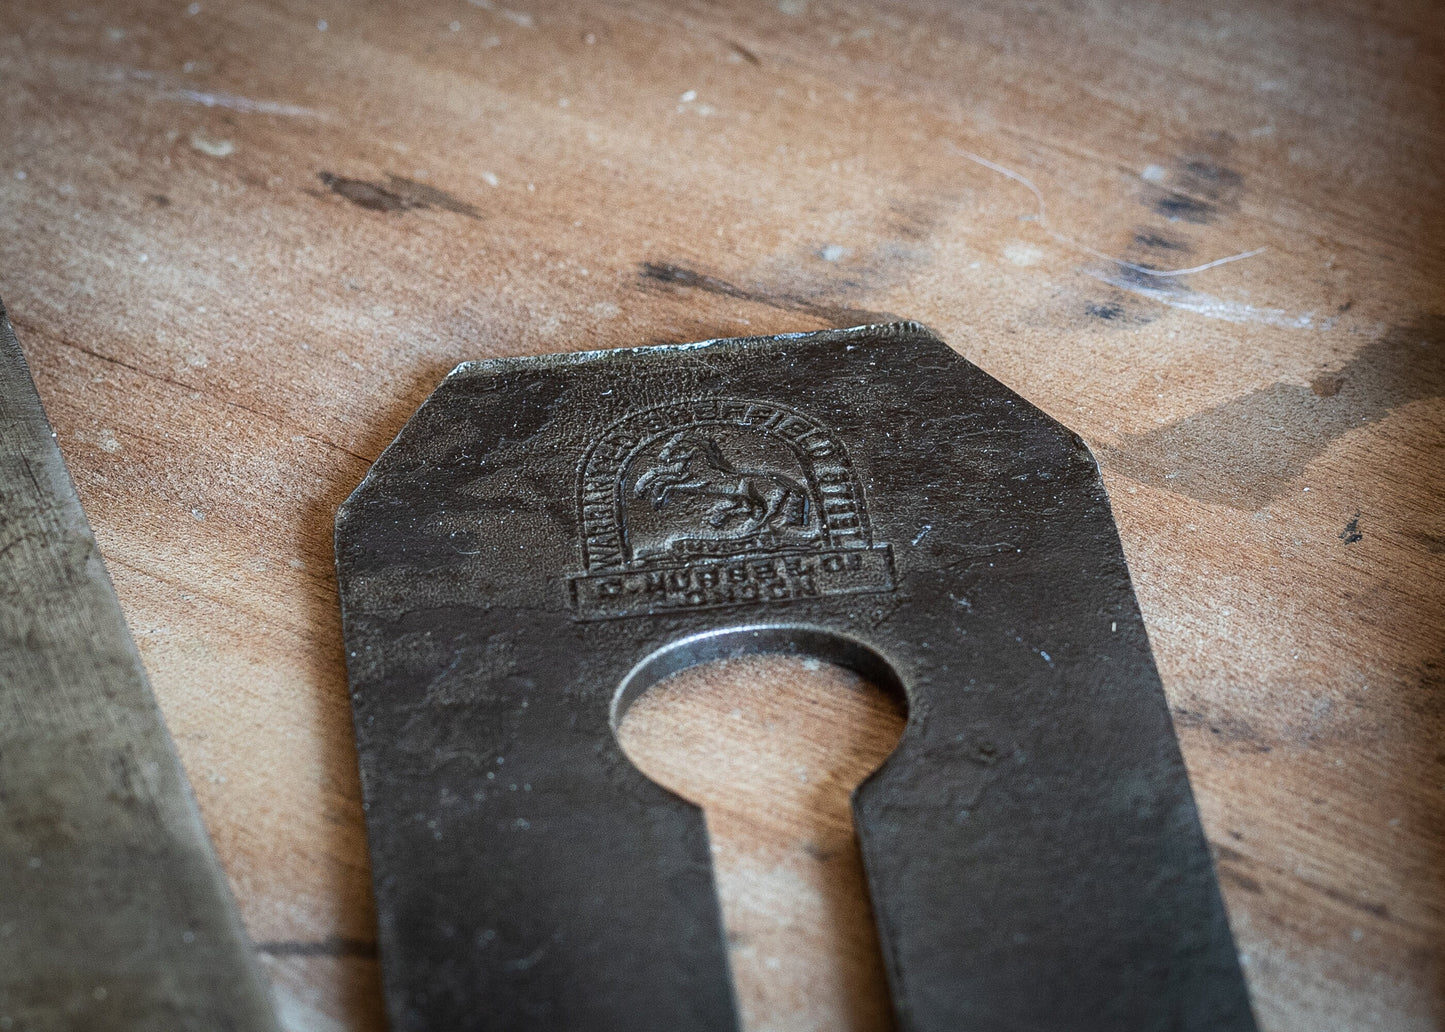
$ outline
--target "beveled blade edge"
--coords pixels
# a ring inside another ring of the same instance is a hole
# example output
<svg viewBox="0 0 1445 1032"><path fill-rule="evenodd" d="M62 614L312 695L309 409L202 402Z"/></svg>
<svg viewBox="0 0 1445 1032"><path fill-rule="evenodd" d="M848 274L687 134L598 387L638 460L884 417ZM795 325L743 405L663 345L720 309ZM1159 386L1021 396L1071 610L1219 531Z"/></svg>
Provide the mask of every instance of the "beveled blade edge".
<svg viewBox="0 0 1445 1032"><path fill-rule="evenodd" d="M0 303L0 1027L38 1031L83 1029L99 1032L164 1029L269 1032L279 1029L268 990L150 687L115 594L5 310Z"/></svg>

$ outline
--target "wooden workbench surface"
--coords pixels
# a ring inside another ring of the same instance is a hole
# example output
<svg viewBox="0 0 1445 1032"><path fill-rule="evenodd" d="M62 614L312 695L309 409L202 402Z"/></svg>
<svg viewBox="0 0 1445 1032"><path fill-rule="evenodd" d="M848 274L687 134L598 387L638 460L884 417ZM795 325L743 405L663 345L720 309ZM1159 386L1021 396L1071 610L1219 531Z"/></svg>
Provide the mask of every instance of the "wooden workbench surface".
<svg viewBox="0 0 1445 1032"><path fill-rule="evenodd" d="M291 1030L380 1029L375 934L332 569L331 524L336 507L442 374L464 359L845 326L892 314L926 322L965 356L1085 437L1101 460L1260 1016L1268 1032L1423 1032L1445 1025L1445 683L1445 398L1442 184L1445 20L1435 3L900 3L451 0L367 5L339 0L6 1L0 14L0 285L220 854ZM709 811L730 823L729 905L776 927L733 939L737 963L787 984L739 983L754 1029L879 1028L876 992L816 989L877 982L874 948L845 926L818 834L848 842L842 799L792 793L795 818L746 820L757 777L720 766ZM758 667L721 672L637 709L628 747L659 771L743 711L758 730L788 728L829 780L857 778L897 734L897 715L838 677L775 664L765 671L796 691L758 689ZM1182 277L1150 277L1119 263L1182 269L1264 249ZM836 740L861 771L830 773L827 744Z"/></svg>

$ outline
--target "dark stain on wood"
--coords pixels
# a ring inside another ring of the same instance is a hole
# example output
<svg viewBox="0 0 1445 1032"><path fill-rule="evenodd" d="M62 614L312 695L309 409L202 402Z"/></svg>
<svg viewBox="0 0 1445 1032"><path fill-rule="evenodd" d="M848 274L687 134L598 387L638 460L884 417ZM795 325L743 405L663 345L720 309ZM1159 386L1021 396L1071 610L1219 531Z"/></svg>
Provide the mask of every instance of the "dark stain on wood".
<svg viewBox="0 0 1445 1032"><path fill-rule="evenodd" d="M1220 878L1238 888L1251 893L1259 894L1264 891L1259 881L1229 865L1220 863L1217 868Z"/></svg>
<svg viewBox="0 0 1445 1032"><path fill-rule="evenodd" d="M1111 321L1124 318L1127 312L1124 306L1117 302L1107 302L1103 303L1089 303L1085 309L1087 315L1106 321Z"/></svg>
<svg viewBox="0 0 1445 1032"><path fill-rule="evenodd" d="M1445 554L1445 536L1416 531L1408 535L1418 542L1429 552L1433 554Z"/></svg>
<svg viewBox="0 0 1445 1032"><path fill-rule="evenodd" d="M645 261L639 265L639 276L645 286L654 288L693 289L715 295L758 304L773 308L803 313L814 317L831 326L843 327L874 322L896 321L899 317L890 313L858 308L792 292L747 288L685 266L670 263Z"/></svg>
<svg viewBox="0 0 1445 1032"><path fill-rule="evenodd" d="M1186 153L1172 161L1164 181L1145 190L1144 201L1157 214L1172 222L1183 222L1201 225L1214 222L1223 214L1237 211L1244 187L1244 179L1241 173L1225 164L1234 146L1234 140L1225 133L1196 138Z"/></svg>
<svg viewBox="0 0 1445 1032"><path fill-rule="evenodd" d="M1142 200L1156 215L1163 216L1167 223L1137 227L1113 272L1114 276L1152 291L1183 292L1185 286L1178 278L1154 276L1143 270L1167 270L1180 267L1182 257L1193 252L1193 244L1178 223L1206 224L1214 222L1221 214L1237 210L1244 185L1243 177L1225 163L1235 143L1227 133L1197 137L1186 144L1183 155L1175 159L1159 179L1145 185ZM1115 323L1149 323L1159 306L1117 290L1111 293L1108 301L1089 306L1088 314L1098 316L1096 310L1118 309L1125 318L1114 316Z"/></svg>
<svg viewBox="0 0 1445 1032"><path fill-rule="evenodd" d="M388 175L386 184L340 176L326 170L317 174L321 182L332 192L360 207L370 210L388 213L397 213L415 210L440 209L478 220L481 216L479 209L438 188L394 175Z"/></svg>
<svg viewBox="0 0 1445 1032"><path fill-rule="evenodd" d="M1184 708L1170 710L1174 723L1178 729L1202 728L1225 741L1248 745L1258 752L1269 752L1273 749L1248 721L1227 714L1211 715Z"/></svg>
<svg viewBox="0 0 1445 1032"><path fill-rule="evenodd" d="M755 52L739 43L733 40L729 45L731 50L742 58L742 59L755 66L761 66L761 60Z"/></svg>
<svg viewBox="0 0 1445 1032"><path fill-rule="evenodd" d="M1262 864L1241 851L1221 843L1210 842L1215 855L1217 868L1222 879L1250 892L1263 892L1263 887L1259 880L1243 872L1241 868L1248 867L1257 868L1262 867L1274 875L1290 878L1305 888L1319 893L1334 902L1384 921L1395 921L1394 917L1385 904L1361 898L1331 886L1318 883L1287 871L1282 866Z"/></svg>
<svg viewBox="0 0 1445 1032"><path fill-rule="evenodd" d="M1387 906L1383 904L1366 900L1360 899L1338 889L1328 886L1318 886L1321 892L1327 897L1337 902L1384 920L1389 920L1390 916Z"/></svg>
<svg viewBox="0 0 1445 1032"><path fill-rule="evenodd" d="M1186 253L1192 250L1188 242L1179 238L1165 235L1157 231L1141 230L1135 233L1133 242L1136 248L1156 252Z"/></svg>
<svg viewBox="0 0 1445 1032"><path fill-rule="evenodd" d="M1195 224L1207 224L1214 221L1217 215L1217 208L1211 202L1197 198L1176 190L1160 190L1154 193L1150 205L1157 213L1171 221L1183 221Z"/></svg>
<svg viewBox="0 0 1445 1032"><path fill-rule="evenodd" d="M1216 200L1236 197L1242 188L1243 178L1240 173L1223 165L1207 159L1197 158L1183 160L1177 167L1177 175L1186 188L1197 194Z"/></svg>
<svg viewBox="0 0 1445 1032"><path fill-rule="evenodd" d="M897 237L903 240L919 242L929 238L938 222L938 206L932 202L913 200L892 200L888 205L890 231Z"/></svg>

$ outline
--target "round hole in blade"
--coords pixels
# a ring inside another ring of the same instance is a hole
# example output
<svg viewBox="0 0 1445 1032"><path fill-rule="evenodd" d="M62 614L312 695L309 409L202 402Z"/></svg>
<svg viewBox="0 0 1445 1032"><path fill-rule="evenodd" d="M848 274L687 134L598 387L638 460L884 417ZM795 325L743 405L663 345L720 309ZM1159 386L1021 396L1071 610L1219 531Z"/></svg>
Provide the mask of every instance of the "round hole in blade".
<svg viewBox="0 0 1445 1032"><path fill-rule="evenodd" d="M624 680L614 704L614 729L625 753L650 779L704 808L743 1029L826 1029L841 1032L884 1032L895 1027L849 804L850 793L893 752L906 724L906 705L900 681L886 661L865 646L826 632L801 629L754 628L713 633L674 644L648 657Z"/></svg>

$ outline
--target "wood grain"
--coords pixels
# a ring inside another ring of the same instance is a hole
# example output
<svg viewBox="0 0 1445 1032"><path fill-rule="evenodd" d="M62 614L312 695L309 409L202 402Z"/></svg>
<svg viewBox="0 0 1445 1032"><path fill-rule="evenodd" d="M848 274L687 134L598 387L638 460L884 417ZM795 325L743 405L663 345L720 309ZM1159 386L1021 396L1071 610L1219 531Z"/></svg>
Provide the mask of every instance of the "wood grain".
<svg viewBox="0 0 1445 1032"><path fill-rule="evenodd" d="M379 1029L373 923L329 545L334 508L445 370L463 359L819 328L891 313L925 321L967 357L1083 435L1100 457L1264 1027L1272 1032L1336 1028L1420 1032L1445 1024L1445 706L1445 578L1442 147L1445 13L1427 0L1388 5L1182 0L848 6L811 0L706 4L311 0L74 3L8 0L0 24L0 285L243 913L292 1029ZM1185 277L1142 277L1089 251L1163 268L1187 267L1264 246L1263 254ZM1046 226L1028 187L967 157L972 153L1028 178L1048 205Z"/></svg>

